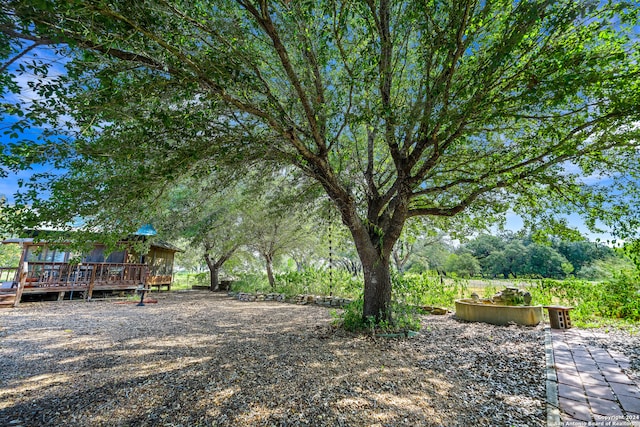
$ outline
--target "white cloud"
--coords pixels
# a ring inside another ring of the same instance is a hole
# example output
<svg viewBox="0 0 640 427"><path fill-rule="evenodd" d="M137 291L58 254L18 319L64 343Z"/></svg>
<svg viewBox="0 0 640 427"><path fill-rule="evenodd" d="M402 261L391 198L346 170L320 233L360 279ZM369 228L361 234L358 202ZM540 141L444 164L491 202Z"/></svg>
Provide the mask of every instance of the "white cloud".
<svg viewBox="0 0 640 427"><path fill-rule="evenodd" d="M562 165L565 175L578 175L577 181L581 183L587 185L604 184L611 179L612 174L606 175L598 171L594 172L589 175L583 175L583 171L579 166L572 162L564 162Z"/></svg>

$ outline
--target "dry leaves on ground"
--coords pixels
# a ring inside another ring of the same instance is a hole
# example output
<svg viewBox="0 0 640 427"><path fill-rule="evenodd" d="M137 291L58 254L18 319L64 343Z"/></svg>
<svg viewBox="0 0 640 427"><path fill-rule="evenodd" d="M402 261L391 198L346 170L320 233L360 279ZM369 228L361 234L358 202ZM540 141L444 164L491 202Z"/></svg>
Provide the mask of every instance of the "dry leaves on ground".
<svg viewBox="0 0 640 427"><path fill-rule="evenodd" d="M409 339L380 339L348 334L332 328L329 308L270 302L239 302L221 294L194 291L153 294L159 303L140 307L107 301L22 304L18 309L0 311L0 424L18 426L229 426L296 425L325 426L458 426L483 425L544 426L545 422L544 328L506 327L460 322L451 316L425 316L420 336Z"/></svg>

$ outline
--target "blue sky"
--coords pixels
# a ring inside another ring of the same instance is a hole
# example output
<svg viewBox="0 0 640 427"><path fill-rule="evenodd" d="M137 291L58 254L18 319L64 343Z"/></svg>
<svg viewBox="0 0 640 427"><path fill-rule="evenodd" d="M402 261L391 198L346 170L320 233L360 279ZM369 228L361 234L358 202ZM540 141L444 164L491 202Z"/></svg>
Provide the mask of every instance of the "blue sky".
<svg viewBox="0 0 640 427"><path fill-rule="evenodd" d="M48 172L53 172L57 170L51 165L37 165L32 165L31 169L18 172L19 173L11 173L6 177L0 177L0 195L5 196L10 204L14 200L13 195L19 188L19 181L28 181L31 176L35 173ZM16 122L16 118L11 116L5 115L0 120L0 143L4 147L13 142L23 139L35 141L42 133L42 129L35 128L27 129L20 135L18 139L13 139L3 133ZM0 103L4 101L0 99Z"/></svg>
<svg viewBox="0 0 640 427"><path fill-rule="evenodd" d="M13 73L20 90L20 94L8 93L1 93L0 104L6 103L11 104L20 103L26 107L40 97L29 85L30 82L34 82L38 77L28 71L21 73L17 72L19 63L43 62L51 65L48 75L50 79L65 74L65 64L70 60L49 46L40 46L31 51L20 60L9 67L8 72ZM21 171L16 174L11 174L7 177L0 177L0 194L6 197L10 204L13 199L13 195L16 191L21 180L26 181L35 173L56 171L51 165L33 165L30 170ZM41 136L43 129L35 127L27 129L16 138L10 138L10 134L5 134L19 119L5 113L0 119L0 143L4 149L8 144L24 139L35 141Z"/></svg>

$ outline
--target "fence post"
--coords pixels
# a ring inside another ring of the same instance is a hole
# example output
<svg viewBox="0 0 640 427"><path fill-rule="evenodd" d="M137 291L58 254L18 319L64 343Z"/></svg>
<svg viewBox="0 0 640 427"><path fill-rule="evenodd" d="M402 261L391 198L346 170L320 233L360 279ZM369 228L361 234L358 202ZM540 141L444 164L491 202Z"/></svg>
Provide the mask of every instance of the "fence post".
<svg viewBox="0 0 640 427"><path fill-rule="evenodd" d="M92 270L87 297L87 301L90 301L92 297L92 294L95 282L96 270L97 266L98 265L94 264Z"/></svg>
<svg viewBox="0 0 640 427"><path fill-rule="evenodd" d="M26 282L26 280L28 272L28 262L24 261L22 265L22 269L20 272L20 279L18 283L18 290L17 288L14 304L13 306L16 307L19 305L21 298Z"/></svg>

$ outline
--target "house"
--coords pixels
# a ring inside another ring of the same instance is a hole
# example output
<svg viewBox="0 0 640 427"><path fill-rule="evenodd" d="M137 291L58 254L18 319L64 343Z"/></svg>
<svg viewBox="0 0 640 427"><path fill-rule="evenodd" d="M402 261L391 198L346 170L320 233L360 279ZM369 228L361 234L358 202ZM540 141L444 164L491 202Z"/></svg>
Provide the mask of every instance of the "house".
<svg viewBox="0 0 640 427"><path fill-rule="evenodd" d="M49 245L32 237L4 240L2 244L18 244L23 248L18 268L0 267L0 306L16 306L25 295L57 293L60 301L68 294L69 299L80 293L85 299L90 300L95 292L109 292L156 288L160 290L161 286L171 289L174 254L181 250L170 244L157 239L151 242L147 253L141 254L137 253L133 244L136 240L147 239L150 234L137 234L129 240L122 242L121 250L108 253L105 244L95 243L91 252L79 256L64 248L64 244Z"/></svg>

